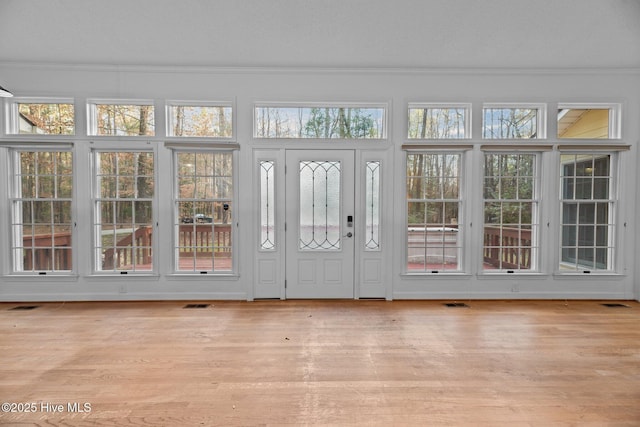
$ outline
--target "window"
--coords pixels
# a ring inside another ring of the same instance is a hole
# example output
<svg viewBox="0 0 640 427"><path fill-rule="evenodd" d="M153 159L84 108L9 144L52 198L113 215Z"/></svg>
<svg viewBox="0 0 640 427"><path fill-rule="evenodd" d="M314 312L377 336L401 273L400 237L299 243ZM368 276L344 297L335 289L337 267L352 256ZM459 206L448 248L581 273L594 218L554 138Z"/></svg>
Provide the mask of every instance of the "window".
<svg viewBox="0 0 640 427"><path fill-rule="evenodd" d="M575 104L560 104L558 107L557 126L557 137L563 139L615 139L620 137L619 109L620 105L605 105L595 104L591 105Z"/></svg>
<svg viewBox="0 0 640 427"><path fill-rule="evenodd" d="M25 100L17 99L7 104L9 107L9 122L7 128L7 134L58 135L74 135L75 131L75 126L74 105L72 100L62 100L58 101L46 100Z"/></svg>
<svg viewBox="0 0 640 427"><path fill-rule="evenodd" d="M98 136L153 136L155 133L154 118L154 106L150 103L124 104L95 102L89 104L89 125L88 134Z"/></svg>
<svg viewBox="0 0 640 427"><path fill-rule="evenodd" d="M256 106L255 111L254 136L258 138L305 138L328 139L381 139L386 137L386 108L381 106L344 106L325 105L321 106L304 107L288 106Z"/></svg>
<svg viewBox="0 0 640 427"><path fill-rule="evenodd" d="M380 196L380 174L381 166L380 161L366 161L365 186L365 208L366 212L365 225L365 251L372 251L380 249Z"/></svg>
<svg viewBox="0 0 640 427"><path fill-rule="evenodd" d="M561 154L561 202L562 208L560 269L576 271L611 270L613 265L614 246L613 242L614 230L614 211L615 204L612 172L613 160L611 154L567 154Z"/></svg>
<svg viewBox="0 0 640 427"><path fill-rule="evenodd" d="M341 237L340 228L342 168L341 161L323 161L307 160L299 162L299 221L298 225L299 241L298 249L302 251L321 250L341 250Z"/></svg>
<svg viewBox="0 0 640 427"><path fill-rule="evenodd" d="M461 198L460 186L461 178L461 154L416 153L407 155L407 185L407 272L437 272L441 270L461 270L461 253L462 247L460 214Z"/></svg>
<svg viewBox="0 0 640 427"><path fill-rule="evenodd" d="M425 104L410 104L408 111L409 122L408 123L408 139L458 139L470 137L470 105L441 106Z"/></svg>
<svg viewBox="0 0 640 427"><path fill-rule="evenodd" d="M69 271L73 270L72 259L73 222L72 217L73 189L73 157L70 151L44 151L16 150L13 154L14 171L11 198L12 224L12 237L11 241L13 272L54 272Z"/></svg>
<svg viewBox="0 0 640 427"><path fill-rule="evenodd" d="M232 242L233 228L233 154L229 152L175 152L176 169L175 224L175 267L178 272L231 272L233 268L233 246Z"/></svg>
<svg viewBox="0 0 640 427"><path fill-rule="evenodd" d="M220 138L231 138L233 133L232 107L229 105L197 105L177 104L168 104L168 118L167 135L173 137L197 137Z"/></svg>
<svg viewBox="0 0 640 427"><path fill-rule="evenodd" d="M153 270L152 242L153 232L153 202L155 191L154 166L154 156L153 152L128 151L94 151L95 169L96 170L93 201L94 205L94 249L95 255L94 270L105 272L148 272Z"/></svg>
<svg viewBox="0 0 640 427"><path fill-rule="evenodd" d="M274 250L276 245L275 238L275 161L260 161L260 250Z"/></svg>
<svg viewBox="0 0 640 427"><path fill-rule="evenodd" d="M482 137L485 139L526 139L545 138L544 117L545 109L543 105L533 107L527 106L518 106L512 107L501 105L492 105L488 104L483 109L483 122Z"/></svg>
<svg viewBox="0 0 640 427"><path fill-rule="evenodd" d="M486 153L484 157L484 193L483 266L484 270L534 270L537 252L536 237L538 224L537 219L538 205L536 183L536 154L510 154Z"/></svg>

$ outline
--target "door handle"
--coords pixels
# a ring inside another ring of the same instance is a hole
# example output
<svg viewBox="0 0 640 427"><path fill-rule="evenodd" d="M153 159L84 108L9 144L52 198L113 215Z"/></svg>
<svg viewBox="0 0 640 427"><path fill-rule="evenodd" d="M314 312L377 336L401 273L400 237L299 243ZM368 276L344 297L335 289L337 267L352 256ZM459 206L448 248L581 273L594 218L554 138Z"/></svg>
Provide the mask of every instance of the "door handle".
<svg viewBox="0 0 640 427"><path fill-rule="evenodd" d="M353 233L352 232L348 232L347 234L342 237L346 237L350 238L353 237Z"/></svg>

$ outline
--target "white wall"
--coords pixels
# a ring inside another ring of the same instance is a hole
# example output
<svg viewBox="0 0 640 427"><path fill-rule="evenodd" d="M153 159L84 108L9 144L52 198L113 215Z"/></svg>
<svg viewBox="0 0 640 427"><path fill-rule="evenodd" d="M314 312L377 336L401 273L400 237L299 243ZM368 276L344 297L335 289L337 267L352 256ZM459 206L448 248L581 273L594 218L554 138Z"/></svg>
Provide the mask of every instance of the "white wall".
<svg viewBox="0 0 640 427"><path fill-rule="evenodd" d="M620 275L556 276L551 268L539 275L520 277L485 277L471 270L468 275L416 278L403 276L401 249L404 244L402 232L394 232L392 239L394 257L388 264L389 298L639 298L637 243L640 239L640 228L636 226L638 202L638 151L640 106L638 92L640 72L633 70L586 71L554 70L506 71L477 69L438 71L351 69L227 69L179 67L35 65L34 64L0 64L0 74L20 96L59 96L76 98L79 125L77 135L69 140L74 142L79 153L87 153L90 139L84 135L85 99L93 97L155 99L158 134L162 132L162 107L167 99L196 100L235 100L237 116L237 140L241 146L239 157L240 197L236 211L241 225L239 233L239 276L233 280L189 279L171 277L165 264L170 261L170 253L161 254L159 275L128 283L123 294L121 278L91 278L88 259L81 260L78 278L17 278L5 275L1 279L0 300L146 299L252 298L254 278L252 237L255 214L252 192L252 149L297 146L297 142L267 143L252 138L252 107L256 101L364 101L388 102L390 106L389 141L372 143L391 148L394 159L394 206L405 205L401 145L405 140L407 103L413 101L438 102L469 102L473 104L474 125L478 124L482 102L543 102L548 104L552 124L556 104L560 102L610 102L623 104L622 144L631 144L631 150L621 157L621 178L618 225L628 223L626 230L619 229ZM2 235L6 236L8 229L7 176L0 173L0 220ZM392 216L385 219L384 227L400 231L404 225L402 209L394 208ZM163 171L169 165L168 154L161 146L162 136L148 138L159 150L158 160ZM170 195L159 194L160 218L170 222ZM3 271L8 272L7 238L3 238L0 253ZM337 148L366 148L370 143L338 143ZM83 207L77 219L86 225L90 220L89 210ZM19 138L6 136L3 130L2 142L7 143ZM80 184L79 192L89 192L88 183ZM334 147L330 142L317 147ZM480 152L475 150L469 155L478 156ZM551 135L547 142L556 142Z"/></svg>
<svg viewBox="0 0 640 427"><path fill-rule="evenodd" d="M480 68L567 68L640 67L640 3L634 0L392 0L114 0L96 1L74 0L1 0L0 5L0 62L37 62L77 64L227 66L386 67L419 68L473 67ZM12 87L13 82L0 76L0 85Z"/></svg>

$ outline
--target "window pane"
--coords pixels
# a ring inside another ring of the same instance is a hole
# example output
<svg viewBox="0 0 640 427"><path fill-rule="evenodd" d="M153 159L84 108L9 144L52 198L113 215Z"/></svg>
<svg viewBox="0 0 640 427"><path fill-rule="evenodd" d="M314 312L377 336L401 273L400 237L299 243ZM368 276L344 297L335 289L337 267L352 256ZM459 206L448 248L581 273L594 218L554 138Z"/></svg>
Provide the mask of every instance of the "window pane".
<svg viewBox="0 0 640 427"><path fill-rule="evenodd" d="M532 108L483 108L483 138L488 139L524 139L537 138L538 128L538 109Z"/></svg>
<svg viewBox="0 0 640 427"><path fill-rule="evenodd" d="M17 133L24 134L66 135L73 135L75 132L74 109L74 105L70 103L18 103L18 124Z"/></svg>
<svg viewBox="0 0 640 427"><path fill-rule="evenodd" d="M175 189L175 243L174 251L175 255L174 266L176 271L189 272L204 271L227 272L232 270L232 261L233 183L232 154L228 152L177 152L174 157L176 162Z"/></svg>
<svg viewBox="0 0 640 427"><path fill-rule="evenodd" d="M260 249L265 250L275 250L275 206L274 179L275 165L273 161L260 161L260 187L261 191L260 200L260 224L261 228Z"/></svg>
<svg viewBox="0 0 640 427"><path fill-rule="evenodd" d="M381 107L255 107L255 136L259 138L309 138L332 139L380 139L385 137L387 131L384 129L386 109Z"/></svg>
<svg viewBox="0 0 640 427"><path fill-rule="evenodd" d="M577 154L566 154L561 156L561 172L563 176L562 209L562 232L560 269L568 270L610 269L612 264L613 248L609 237L613 234L613 224L609 224L613 202L610 195L615 193L611 187L612 181L610 174L611 168L611 155ZM575 192L568 190L570 182L575 182Z"/></svg>
<svg viewBox="0 0 640 427"><path fill-rule="evenodd" d="M95 258L94 267L96 271L149 271L153 269L152 254L153 228L154 166L153 152L94 152L96 171L96 179L94 199Z"/></svg>
<svg viewBox="0 0 640 427"><path fill-rule="evenodd" d="M488 270L497 269L506 270L529 270L535 268L532 262L538 247L532 244L534 240L533 231L537 222L536 213L537 201L534 197L536 193L534 186L536 182L534 177L536 154L493 154L485 154L484 193L484 260L483 269Z"/></svg>
<svg viewBox="0 0 640 427"><path fill-rule="evenodd" d="M170 117L169 136L182 137L201 137L228 138L232 137L232 108L228 106L197 106L173 105L169 107Z"/></svg>
<svg viewBox="0 0 640 427"><path fill-rule="evenodd" d="M408 272L428 272L446 270L459 270L461 266L461 255L462 245L460 221L460 168L461 154L407 154L407 262L406 266Z"/></svg>
<svg viewBox="0 0 640 427"><path fill-rule="evenodd" d="M154 125L154 107L151 105L128 105L106 104L95 104L95 116L96 129L91 130L91 135L114 136L152 136L155 134Z"/></svg>
<svg viewBox="0 0 640 427"><path fill-rule="evenodd" d="M299 250L337 250L341 249L340 229L341 163L337 161L301 161L299 166L300 170L299 240Z"/></svg>
<svg viewBox="0 0 640 427"><path fill-rule="evenodd" d="M465 132L466 128L467 112L467 108L425 108L409 107L408 112L409 119L408 126L408 139L457 139L466 137Z"/></svg>
<svg viewBox="0 0 640 427"><path fill-rule="evenodd" d="M611 133L609 128L610 118L610 109L568 108L561 108L558 110L557 123L557 134L558 138L609 139Z"/></svg>
<svg viewBox="0 0 640 427"><path fill-rule="evenodd" d="M365 250L376 250L380 249L380 161L366 161L365 186L366 186L365 193L366 216L365 233Z"/></svg>
<svg viewBox="0 0 640 427"><path fill-rule="evenodd" d="M19 151L14 158L17 174L13 177L16 182L12 186L15 192L12 196L12 226L11 252L13 256L13 272L57 271L72 271L72 184L71 176L67 174L73 169L70 153L64 152L49 152Z"/></svg>

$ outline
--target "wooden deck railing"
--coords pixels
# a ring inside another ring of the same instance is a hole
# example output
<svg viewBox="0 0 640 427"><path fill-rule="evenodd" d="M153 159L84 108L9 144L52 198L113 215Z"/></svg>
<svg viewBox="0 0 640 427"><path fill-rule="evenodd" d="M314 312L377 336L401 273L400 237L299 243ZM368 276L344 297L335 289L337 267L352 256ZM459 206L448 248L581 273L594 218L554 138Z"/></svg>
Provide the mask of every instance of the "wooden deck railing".
<svg viewBox="0 0 640 427"><path fill-rule="evenodd" d="M72 269L71 232L35 235L32 242L32 236L24 236L23 241L23 247L27 249L33 247L34 251L24 250L23 266L24 270L50 270L63 271ZM177 245L180 249L180 256L193 256L195 250L196 257L211 257L211 251L216 252L216 257L227 258L231 256L231 225L225 224L212 226L208 224L184 224L179 226L178 240ZM153 234L152 227L141 227L116 242L115 247L107 249L104 253L102 265L103 270L117 269L134 264L134 259L136 265L150 265L152 261L152 244Z"/></svg>
<svg viewBox="0 0 640 427"><path fill-rule="evenodd" d="M484 228L484 262L495 268L510 269L528 269L531 265L531 249L532 243L531 234L531 230L513 228L485 227Z"/></svg>
<svg viewBox="0 0 640 427"><path fill-rule="evenodd" d="M45 271L50 270L63 271L72 269L72 260L71 247L72 237L71 232L62 232L64 233L46 234L41 234L33 236L33 242L31 234L23 237L23 247L26 249L33 247L34 250L24 250L23 263L23 267L24 271L39 270ZM52 251L52 246L56 249Z"/></svg>
<svg viewBox="0 0 640 427"><path fill-rule="evenodd" d="M217 257L231 257L231 224L224 224L211 226L210 224L181 224L179 228L177 245L181 256L193 256L194 252L196 257L211 257L211 251L215 252ZM108 249L104 254L103 265L103 270L111 270L133 265L134 261L136 265L152 265L152 255L151 250L153 234L151 227L139 227L133 234L129 234L117 242L115 248Z"/></svg>
<svg viewBox="0 0 640 427"><path fill-rule="evenodd" d="M211 224L188 224L186 225L180 225L179 229L177 246L180 247L180 256L192 256L195 249L197 258L199 256L211 258L211 249L215 252L217 257L231 257L231 224L226 224L214 225L212 230ZM200 248L208 248L205 250Z"/></svg>
<svg viewBox="0 0 640 427"><path fill-rule="evenodd" d="M152 227L143 226L136 229L133 234L129 233L124 237L116 242L116 247L108 249L104 252L103 265L103 270L108 270L117 269L123 266L133 265L135 260L135 265L151 264L152 256L151 250L152 238Z"/></svg>

